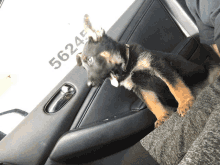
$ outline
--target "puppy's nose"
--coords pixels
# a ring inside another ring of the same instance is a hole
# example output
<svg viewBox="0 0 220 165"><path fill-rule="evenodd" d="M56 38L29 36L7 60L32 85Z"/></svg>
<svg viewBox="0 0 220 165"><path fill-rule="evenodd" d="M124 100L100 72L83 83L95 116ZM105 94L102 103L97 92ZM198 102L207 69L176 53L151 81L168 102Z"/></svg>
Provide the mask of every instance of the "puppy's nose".
<svg viewBox="0 0 220 165"><path fill-rule="evenodd" d="M92 84L91 80L90 82L89 80L87 83L88 86L91 86Z"/></svg>

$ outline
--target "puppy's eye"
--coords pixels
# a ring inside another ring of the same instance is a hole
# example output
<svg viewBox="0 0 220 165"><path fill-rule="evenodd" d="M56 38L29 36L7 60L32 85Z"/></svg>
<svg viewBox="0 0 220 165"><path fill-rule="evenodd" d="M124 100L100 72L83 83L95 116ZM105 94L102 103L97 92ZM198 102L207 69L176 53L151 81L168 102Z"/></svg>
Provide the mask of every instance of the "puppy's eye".
<svg viewBox="0 0 220 165"><path fill-rule="evenodd" d="M93 63L93 57L88 57L87 61L89 65Z"/></svg>

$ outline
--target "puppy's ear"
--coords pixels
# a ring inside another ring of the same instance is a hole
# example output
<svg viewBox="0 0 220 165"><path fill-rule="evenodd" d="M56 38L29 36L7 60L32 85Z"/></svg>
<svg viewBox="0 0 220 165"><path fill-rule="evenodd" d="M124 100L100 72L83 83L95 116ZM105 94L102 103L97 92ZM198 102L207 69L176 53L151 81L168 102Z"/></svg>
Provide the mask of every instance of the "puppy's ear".
<svg viewBox="0 0 220 165"><path fill-rule="evenodd" d="M84 29L88 36L89 37L90 37L95 41L100 41L100 40L103 36L105 32L104 31L102 28L98 30L94 29L89 19L89 15L87 14L85 14L84 19Z"/></svg>
<svg viewBox="0 0 220 165"><path fill-rule="evenodd" d="M82 65L81 57L82 53L78 53L76 56L77 65L80 66Z"/></svg>

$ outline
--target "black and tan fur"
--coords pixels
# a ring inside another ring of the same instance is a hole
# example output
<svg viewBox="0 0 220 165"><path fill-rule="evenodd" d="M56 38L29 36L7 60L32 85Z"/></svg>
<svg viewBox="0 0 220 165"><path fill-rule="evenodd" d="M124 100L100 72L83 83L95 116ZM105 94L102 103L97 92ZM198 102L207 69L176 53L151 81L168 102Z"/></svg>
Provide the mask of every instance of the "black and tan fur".
<svg viewBox="0 0 220 165"><path fill-rule="evenodd" d="M78 54L76 58L78 66L82 66L87 70L88 80L88 85L97 86L101 84L106 78L110 78L113 85L116 81L116 85L123 86L127 89L135 92L139 98L143 100L151 111L154 113L157 119L155 126L156 127L160 126L172 113L169 107L178 107L177 111L181 116L185 115L192 105L195 99L198 89L202 88L206 85L211 82L219 70L218 66L211 68L210 65L198 65L184 59L183 57L173 54L155 51L151 51L146 49L140 45L134 44L129 46L129 48L124 44L116 42L106 35L103 29L97 30L93 28L88 16L89 15L85 15L84 22L84 27L89 37L88 41L85 45L82 53ZM129 51L129 57L127 56L126 51ZM213 74L210 74L211 70Z"/></svg>

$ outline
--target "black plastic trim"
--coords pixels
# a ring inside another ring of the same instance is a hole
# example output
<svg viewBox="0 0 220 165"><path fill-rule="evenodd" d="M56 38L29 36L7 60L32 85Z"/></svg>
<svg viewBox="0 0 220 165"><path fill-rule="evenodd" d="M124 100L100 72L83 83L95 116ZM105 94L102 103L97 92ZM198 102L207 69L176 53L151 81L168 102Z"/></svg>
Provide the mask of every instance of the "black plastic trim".
<svg viewBox="0 0 220 165"><path fill-rule="evenodd" d="M100 89L100 86L96 88L94 93L93 93L92 97L89 102L82 115L81 116L80 120L79 121L76 126L76 128L80 128L79 127L81 124L83 120L89 109L91 105L98 93ZM72 126L71 129L73 129Z"/></svg>
<svg viewBox="0 0 220 165"><path fill-rule="evenodd" d="M142 14L135 25L135 27L134 25L132 31L131 29L129 36L128 34L126 41L125 39L125 43L128 43L131 37L136 29L139 25L142 20L146 14L147 13L154 2L153 0L152 0L147 8L147 10L146 8L143 14Z"/></svg>
<svg viewBox="0 0 220 165"><path fill-rule="evenodd" d="M152 128L153 124L156 119L151 111L147 109L145 109L137 112L131 111L101 122L95 123L86 127L80 129L76 129L65 134L60 138L50 156L50 160L51 159L58 162L67 162L69 161L74 162L78 162L80 158L80 160L86 159L87 162L89 157L93 157L94 152L98 156L97 152L99 149L99 153L105 152L109 150L114 153L118 150L119 146L114 146L114 142L120 142L120 146L126 145L122 143L128 143L128 141L134 138L139 138L138 140L142 139L143 134L152 131L153 127ZM142 133L142 136L138 136L139 133Z"/></svg>
<svg viewBox="0 0 220 165"><path fill-rule="evenodd" d="M127 28L130 24L142 6L145 1L146 0L137 0L133 2L133 3L123 14L114 24L108 31L107 34L108 35L113 39L117 41L120 41L124 33L127 29Z"/></svg>

